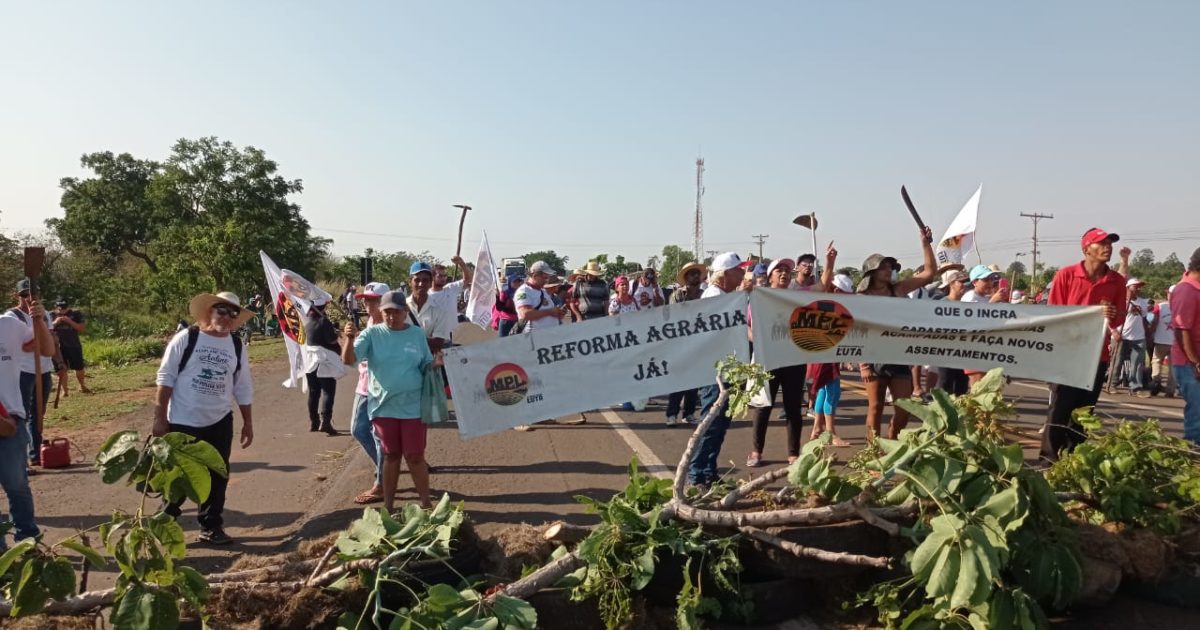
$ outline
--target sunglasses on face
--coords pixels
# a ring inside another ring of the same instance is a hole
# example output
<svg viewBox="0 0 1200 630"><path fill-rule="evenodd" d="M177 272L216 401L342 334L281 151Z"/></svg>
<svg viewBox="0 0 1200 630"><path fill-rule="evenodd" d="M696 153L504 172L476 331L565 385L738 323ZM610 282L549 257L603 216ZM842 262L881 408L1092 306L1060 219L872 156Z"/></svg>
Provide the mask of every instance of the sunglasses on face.
<svg viewBox="0 0 1200 630"><path fill-rule="evenodd" d="M218 305L213 307L213 310L216 314L232 318L237 318L240 314L241 310L240 308L227 305Z"/></svg>

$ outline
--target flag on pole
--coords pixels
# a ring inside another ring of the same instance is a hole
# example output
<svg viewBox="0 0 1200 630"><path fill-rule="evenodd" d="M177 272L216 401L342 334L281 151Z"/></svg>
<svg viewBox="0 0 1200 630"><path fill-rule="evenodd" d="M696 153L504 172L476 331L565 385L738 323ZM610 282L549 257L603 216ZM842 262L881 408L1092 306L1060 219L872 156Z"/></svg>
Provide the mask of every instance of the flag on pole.
<svg viewBox="0 0 1200 630"><path fill-rule="evenodd" d="M497 298L497 270L490 249L486 235L484 230L475 264L475 269L466 310L466 314L471 321L485 330L490 328L493 307Z"/></svg>
<svg viewBox="0 0 1200 630"><path fill-rule="evenodd" d="M982 183L962 208L950 225L938 245L936 255L939 267L949 264L965 264L963 261L965 254L975 246L975 235Z"/></svg>
<svg viewBox="0 0 1200 630"><path fill-rule="evenodd" d="M332 301L331 295L299 274L286 269L281 270L265 252L259 251L270 293L271 305L279 323L280 330L284 336L286 352L290 364L289 376L283 383L284 387L291 388L299 386L303 389L307 388L305 376L307 364L304 347L305 341L305 323L314 300Z"/></svg>

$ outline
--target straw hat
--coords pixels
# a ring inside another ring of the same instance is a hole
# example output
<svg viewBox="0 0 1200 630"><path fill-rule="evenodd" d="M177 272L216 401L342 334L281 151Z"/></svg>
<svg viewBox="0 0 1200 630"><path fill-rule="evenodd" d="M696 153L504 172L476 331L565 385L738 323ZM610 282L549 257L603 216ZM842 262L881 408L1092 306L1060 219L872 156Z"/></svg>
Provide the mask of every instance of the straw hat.
<svg viewBox="0 0 1200 630"><path fill-rule="evenodd" d="M190 301L189 312L193 321L197 323L208 323L211 308L219 304L225 304L240 309L240 313L235 319L233 328L239 328L255 316L254 312L241 306L239 297L231 292L221 292L217 294L202 293L196 296Z"/></svg>
<svg viewBox="0 0 1200 630"><path fill-rule="evenodd" d="M694 261L685 264L679 271L677 275L676 280L679 285L685 285L686 283L685 277L688 272L695 269L700 271L702 278L707 275L707 267L704 265Z"/></svg>
<svg viewBox="0 0 1200 630"><path fill-rule="evenodd" d="M605 273L604 269L599 263L594 260L590 260L584 267L574 270L568 278L572 282L580 276L590 276L603 277Z"/></svg>

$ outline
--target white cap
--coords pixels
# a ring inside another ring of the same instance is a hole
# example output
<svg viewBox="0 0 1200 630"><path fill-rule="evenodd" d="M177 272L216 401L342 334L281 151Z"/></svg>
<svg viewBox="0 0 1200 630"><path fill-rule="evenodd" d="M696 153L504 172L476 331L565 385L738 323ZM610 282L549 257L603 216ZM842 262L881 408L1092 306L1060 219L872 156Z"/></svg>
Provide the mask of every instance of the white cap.
<svg viewBox="0 0 1200 630"><path fill-rule="evenodd" d="M1011 295L1010 302L1013 303L1019 303L1023 301L1026 297L1024 292L1020 290L1014 290Z"/></svg>
<svg viewBox="0 0 1200 630"><path fill-rule="evenodd" d="M795 268L796 264L791 258L780 258L775 260L768 266L767 271L768 277L778 266L786 266L789 272Z"/></svg>
<svg viewBox="0 0 1200 630"><path fill-rule="evenodd" d="M714 258L709 268L712 273L718 273L737 268L747 268L751 263L744 262L736 252L727 252L719 255Z"/></svg>
<svg viewBox="0 0 1200 630"><path fill-rule="evenodd" d="M852 278L845 274L838 274L831 280L834 287L846 293L854 293L854 287Z"/></svg>
<svg viewBox="0 0 1200 630"><path fill-rule="evenodd" d="M559 275L548 263L539 260L533 263L530 267L528 271L529 274L540 273L544 273L548 275Z"/></svg>
<svg viewBox="0 0 1200 630"><path fill-rule="evenodd" d="M1129 287L1137 285L1144 285L1145 283L1139 279L1135 277L1130 277L1127 281L1126 286Z"/></svg>
<svg viewBox="0 0 1200 630"><path fill-rule="evenodd" d="M388 284L380 282L371 282L364 285L363 290L355 294L355 298L372 297L370 298L380 297L392 290Z"/></svg>

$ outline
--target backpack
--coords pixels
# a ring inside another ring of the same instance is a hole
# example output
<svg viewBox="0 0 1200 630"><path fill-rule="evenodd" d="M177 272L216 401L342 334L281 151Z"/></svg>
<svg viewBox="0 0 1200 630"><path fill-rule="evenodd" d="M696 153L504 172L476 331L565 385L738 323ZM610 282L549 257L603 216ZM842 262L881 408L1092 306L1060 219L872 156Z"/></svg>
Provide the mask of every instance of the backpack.
<svg viewBox="0 0 1200 630"><path fill-rule="evenodd" d="M515 324L509 333L509 335L521 334L525 330L529 323L527 319L523 318L519 318L517 324ZM544 305L546 297L546 292L541 289L541 296L537 306L532 310L541 310L541 307Z"/></svg>
<svg viewBox="0 0 1200 630"><path fill-rule="evenodd" d="M181 373L190 359L198 342L200 331L198 326L192 325L187 330L187 340L179 362L177 373ZM231 336L233 342L235 355L235 366L234 377L236 378L241 369L242 347L242 342L240 338L236 333L232 333Z"/></svg>

